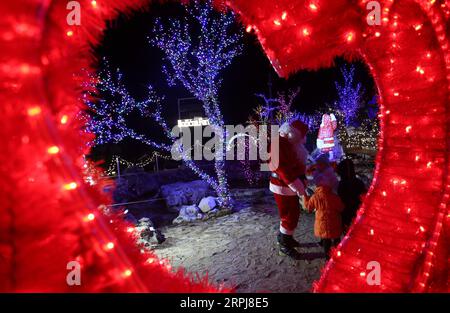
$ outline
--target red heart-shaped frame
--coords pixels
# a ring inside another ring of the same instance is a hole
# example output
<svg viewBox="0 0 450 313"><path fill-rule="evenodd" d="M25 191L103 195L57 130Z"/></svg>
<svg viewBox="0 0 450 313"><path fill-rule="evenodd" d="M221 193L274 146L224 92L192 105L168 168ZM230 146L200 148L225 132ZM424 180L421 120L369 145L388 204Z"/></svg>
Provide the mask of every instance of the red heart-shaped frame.
<svg viewBox="0 0 450 313"><path fill-rule="evenodd" d="M300 69L315 69L331 65L335 56L363 59L369 66L379 88L382 129L374 181L354 224L327 264L321 278L314 286L314 291L341 292L352 291L367 292L443 291L448 289L449 163L449 97L450 63L447 34L450 1L422 0L381 0L382 25L368 26L366 1L336 0L231 0L217 5L225 5L237 12L249 31L253 28L276 71L284 77ZM2 51L0 62L2 113L4 121L0 126L2 140L0 160L0 233L2 240L0 244L0 291L163 291L167 292L216 291L206 280L195 281L180 271L172 273L168 263L136 248L126 226L119 216L103 216L97 209L98 204L107 202L98 190L82 183L82 158L88 138L78 134L82 123L75 118L82 107L78 87L84 78L73 75L83 68L90 69L94 62L89 45L98 43L107 20L113 20L119 13L147 7L149 0L114 0L80 1L82 18L80 26L69 26L66 21L68 0L43 1L21 0L0 2L3 18L0 28ZM66 284L67 262L80 261L83 271L81 286L70 287ZM381 268L381 281L372 285L370 278L374 260Z"/></svg>

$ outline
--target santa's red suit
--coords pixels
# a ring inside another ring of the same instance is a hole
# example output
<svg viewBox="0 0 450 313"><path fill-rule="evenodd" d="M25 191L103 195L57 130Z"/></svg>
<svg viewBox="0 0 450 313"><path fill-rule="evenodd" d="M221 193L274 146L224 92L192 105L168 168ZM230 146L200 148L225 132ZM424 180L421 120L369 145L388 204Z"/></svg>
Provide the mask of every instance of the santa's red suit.
<svg viewBox="0 0 450 313"><path fill-rule="evenodd" d="M292 235L298 223L300 213L299 196L305 194L306 178L305 176L307 152L303 145L308 128L305 124L297 120L289 124L285 124L280 128L279 137L279 147L278 151L271 151L269 167L272 172L270 179L270 189L274 194L275 200L278 206L281 223L280 224L280 233L287 235Z"/></svg>
<svg viewBox="0 0 450 313"><path fill-rule="evenodd" d="M334 138L334 132L337 127L337 123L336 118L334 114L324 114L322 117L322 121L320 127L316 143L317 143L317 148L321 150L321 152L328 152L332 150L335 145Z"/></svg>

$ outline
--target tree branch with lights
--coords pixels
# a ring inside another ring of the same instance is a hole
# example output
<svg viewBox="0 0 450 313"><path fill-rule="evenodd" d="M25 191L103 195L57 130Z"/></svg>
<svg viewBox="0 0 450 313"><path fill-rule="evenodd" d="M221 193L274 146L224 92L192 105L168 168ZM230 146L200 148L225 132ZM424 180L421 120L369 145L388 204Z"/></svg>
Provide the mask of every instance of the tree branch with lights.
<svg viewBox="0 0 450 313"><path fill-rule="evenodd" d="M379 131L379 124L377 120L372 120L368 118L358 119L361 107L364 90L361 83L355 81L355 69L354 65L341 67L342 82L335 82L338 100L331 109L339 121L337 135L345 151L373 154L377 151L377 142Z"/></svg>
<svg viewBox="0 0 450 313"><path fill-rule="evenodd" d="M347 127L351 126L355 126L356 120L358 116L358 112L361 106L361 100L363 93L363 88L361 83L355 81L355 68L352 64L351 66L342 66L340 70L343 78L343 82L335 82L336 89L338 97L338 100L335 104L335 109L339 111L343 117L343 121Z"/></svg>

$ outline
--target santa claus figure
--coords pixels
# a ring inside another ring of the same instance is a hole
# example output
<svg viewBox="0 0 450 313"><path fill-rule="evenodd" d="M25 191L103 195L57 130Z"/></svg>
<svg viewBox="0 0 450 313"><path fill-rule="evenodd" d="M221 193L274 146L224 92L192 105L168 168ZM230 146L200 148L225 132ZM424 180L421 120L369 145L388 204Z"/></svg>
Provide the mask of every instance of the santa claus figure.
<svg viewBox="0 0 450 313"><path fill-rule="evenodd" d="M281 126L279 130L279 147L278 151L271 151L269 167L272 172L270 179L270 189L274 194L275 200L278 207L280 219L280 227L277 239L280 249L280 255L285 255L298 260L301 256L295 248L300 244L293 238L293 234L297 226L300 213L299 197L301 197L305 194L306 182L306 178L305 174L308 152L304 146L308 129L307 125L297 119Z"/></svg>
<svg viewBox="0 0 450 313"><path fill-rule="evenodd" d="M337 127L337 123L336 118L334 114L324 114L322 117L322 121L320 127L318 137L316 142L317 144L317 148L323 153L329 153L331 154L335 145L334 135L334 131L335 131Z"/></svg>

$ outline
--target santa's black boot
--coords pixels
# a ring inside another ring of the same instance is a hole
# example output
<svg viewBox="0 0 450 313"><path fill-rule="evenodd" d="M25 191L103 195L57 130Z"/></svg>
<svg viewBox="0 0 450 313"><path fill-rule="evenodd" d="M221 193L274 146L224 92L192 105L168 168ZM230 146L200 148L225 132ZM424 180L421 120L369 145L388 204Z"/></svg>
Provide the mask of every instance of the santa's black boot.
<svg viewBox="0 0 450 313"><path fill-rule="evenodd" d="M288 243L291 247L295 248L296 247L300 247L300 243L297 240L296 241L292 235L288 237Z"/></svg>
<svg viewBox="0 0 450 313"><path fill-rule="evenodd" d="M277 239L279 246L279 254L282 256L288 256L293 259L296 260L302 259L300 254L292 245L291 239L292 241L293 237L288 235L283 234L280 232L277 237Z"/></svg>
<svg viewBox="0 0 450 313"><path fill-rule="evenodd" d="M277 236L278 245L279 244L282 242L286 245L292 248L300 247L300 243L296 240L294 239L292 235L286 235L280 232L279 232Z"/></svg>

